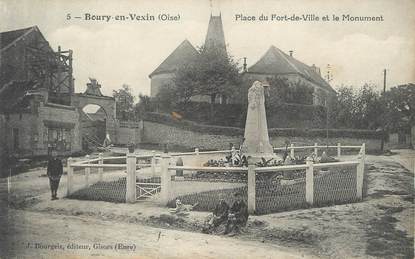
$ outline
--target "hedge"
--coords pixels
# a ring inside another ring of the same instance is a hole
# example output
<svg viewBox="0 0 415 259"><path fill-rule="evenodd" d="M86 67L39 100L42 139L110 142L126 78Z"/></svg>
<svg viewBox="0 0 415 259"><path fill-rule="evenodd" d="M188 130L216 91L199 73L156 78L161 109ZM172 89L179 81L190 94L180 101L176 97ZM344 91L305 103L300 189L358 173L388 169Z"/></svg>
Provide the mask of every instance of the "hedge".
<svg viewBox="0 0 415 259"><path fill-rule="evenodd" d="M200 124L191 121L175 119L172 115L150 112L143 117L144 121L159 123L195 132L217 135L236 136L243 136L244 132L244 128ZM289 128L269 128L269 136L294 137L326 137L327 132L326 129ZM371 130L349 129L328 129L329 137L335 137L339 138L344 137L370 139L380 139L383 133Z"/></svg>
<svg viewBox="0 0 415 259"><path fill-rule="evenodd" d="M213 104L211 107L211 104L202 102L192 102L179 105L178 106L176 111L182 115L184 119L203 124L216 125L221 126L244 127L247 110L247 104ZM284 103L276 105L266 105L268 126L272 128L302 128L306 127L311 128L324 128L326 123L326 108L321 106L287 103Z"/></svg>

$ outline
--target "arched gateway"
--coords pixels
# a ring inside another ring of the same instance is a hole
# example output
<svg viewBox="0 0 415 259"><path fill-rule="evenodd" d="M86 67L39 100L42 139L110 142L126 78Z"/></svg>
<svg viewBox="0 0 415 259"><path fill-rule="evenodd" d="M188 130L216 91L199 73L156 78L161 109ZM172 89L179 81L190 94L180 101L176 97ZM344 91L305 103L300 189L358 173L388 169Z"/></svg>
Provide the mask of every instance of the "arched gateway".
<svg viewBox="0 0 415 259"><path fill-rule="evenodd" d="M84 107L88 105L96 105L101 108L97 111L97 115L102 116L102 119L105 123L106 132L110 137L110 139L114 141L116 137L116 130L117 126L116 115L116 106L115 99L112 97L103 95L100 90L101 86L96 79L90 78L90 83L87 83L87 90L83 93L75 93L72 97L72 105L78 108L81 117L87 118L91 116L84 112ZM87 125L83 123L81 118L81 134L85 137L87 133Z"/></svg>

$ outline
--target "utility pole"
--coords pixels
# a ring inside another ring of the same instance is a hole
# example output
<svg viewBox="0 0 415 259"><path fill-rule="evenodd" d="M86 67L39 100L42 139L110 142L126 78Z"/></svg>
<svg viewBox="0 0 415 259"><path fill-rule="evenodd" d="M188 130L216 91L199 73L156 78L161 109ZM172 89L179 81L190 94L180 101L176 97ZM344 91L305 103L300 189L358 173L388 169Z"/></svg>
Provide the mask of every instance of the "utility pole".
<svg viewBox="0 0 415 259"><path fill-rule="evenodd" d="M329 105L326 97L325 103L326 109L326 144L328 147L329 143Z"/></svg>
<svg viewBox="0 0 415 259"><path fill-rule="evenodd" d="M326 113L326 144L328 148L329 142L329 107L328 98L327 96L325 101ZM327 72L326 77L327 83L329 83L333 80L333 76L331 72L331 68L330 64L327 64Z"/></svg>
<svg viewBox="0 0 415 259"><path fill-rule="evenodd" d="M382 120L383 122L382 130L381 145L381 151L384 151L385 133L385 128L386 124L384 120ZM383 99L385 107L386 105L386 95L385 97L386 89L386 69L384 69L383 72L384 79L383 86Z"/></svg>

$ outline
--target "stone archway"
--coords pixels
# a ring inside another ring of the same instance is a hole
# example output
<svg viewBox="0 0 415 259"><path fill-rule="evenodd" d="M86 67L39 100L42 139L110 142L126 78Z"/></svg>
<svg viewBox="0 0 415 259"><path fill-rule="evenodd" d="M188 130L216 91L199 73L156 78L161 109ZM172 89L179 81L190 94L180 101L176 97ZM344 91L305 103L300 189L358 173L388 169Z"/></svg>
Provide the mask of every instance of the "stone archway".
<svg viewBox="0 0 415 259"><path fill-rule="evenodd" d="M110 134L109 135L112 141L116 141L116 130L117 126L116 113L116 103L114 98L109 96L105 96L101 93L100 89L101 85L99 85L96 79L90 79L91 83L87 83L87 90L83 93L77 93L72 96L72 105L78 108L79 113L82 115L84 107L90 104L100 106L105 114L106 118L105 117L106 134Z"/></svg>
<svg viewBox="0 0 415 259"><path fill-rule="evenodd" d="M93 104L87 104L83 109L79 111L80 115L80 124L81 132L83 137L88 137L94 140L94 142L100 144L104 143L107 134L106 127L107 115L105 110L103 107Z"/></svg>
<svg viewBox="0 0 415 259"><path fill-rule="evenodd" d="M114 97L104 96L96 96L85 94L78 94L73 95L72 101L72 105L78 108L79 113L83 113L83 108L88 105L91 104L100 106L104 111L106 115L106 130L112 140L115 140L116 134L116 127L117 123L116 118L116 106Z"/></svg>

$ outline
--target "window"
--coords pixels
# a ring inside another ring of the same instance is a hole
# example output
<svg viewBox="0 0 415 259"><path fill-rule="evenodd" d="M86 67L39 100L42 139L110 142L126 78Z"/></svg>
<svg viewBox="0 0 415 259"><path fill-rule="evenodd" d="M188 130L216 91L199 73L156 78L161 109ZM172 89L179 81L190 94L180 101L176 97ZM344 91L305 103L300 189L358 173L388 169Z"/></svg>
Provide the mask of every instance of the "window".
<svg viewBox="0 0 415 259"><path fill-rule="evenodd" d="M71 151L72 134L70 129L58 128L48 128L47 131L47 137L49 146L58 150L63 151Z"/></svg>

